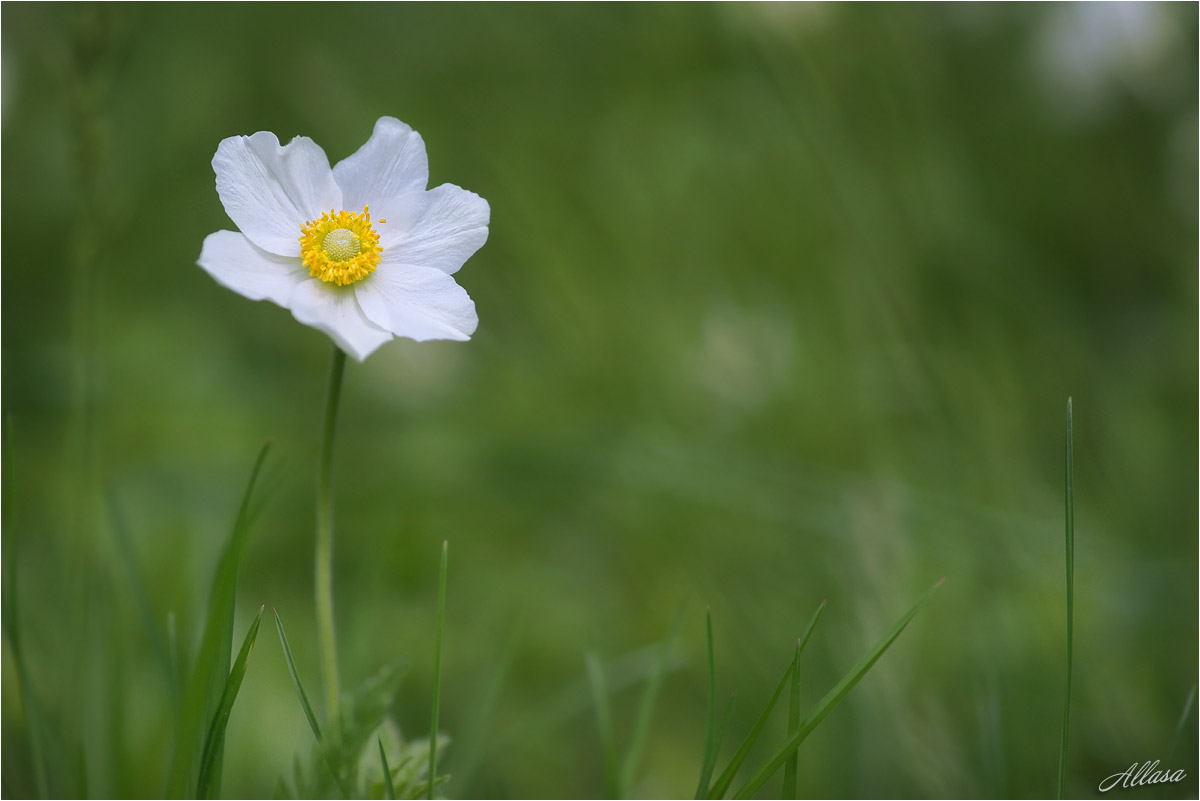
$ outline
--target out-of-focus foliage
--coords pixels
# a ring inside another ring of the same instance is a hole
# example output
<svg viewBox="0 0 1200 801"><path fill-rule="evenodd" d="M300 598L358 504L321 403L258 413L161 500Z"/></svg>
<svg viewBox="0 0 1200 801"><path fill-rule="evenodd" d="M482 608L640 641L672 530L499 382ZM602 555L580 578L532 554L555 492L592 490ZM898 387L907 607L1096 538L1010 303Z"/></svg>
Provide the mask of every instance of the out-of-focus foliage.
<svg viewBox="0 0 1200 801"><path fill-rule="evenodd" d="M664 639L682 612L684 658L666 678L632 794L680 796L693 788L704 744L703 608L713 608L719 697L740 693L725 741L731 750L754 723L813 608L830 603L800 666L805 706L817 701L927 585L945 575L944 589L799 753L802 796L1044 796L1055 787L1064 656L1062 456L1065 398L1075 402L1076 640L1070 795L1086 794L1133 762L1158 759L1189 774L1169 795L1196 794L1196 713L1172 754L1177 723L1197 674L1197 26L1194 6L408 5L343 4L4 5L3 12L3 414L12 422L5 487L9 615L19 612L23 652L63 764L83 772L91 796L160 794L170 756L172 690L155 656L171 621L184 654L194 653L209 580L255 450L274 438L238 593L238 633L263 603L280 610L305 684L319 688L312 609L313 481L329 341L278 308L227 292L194 265L204 235L228 227L208 164L221 138L263 130L315 138L335 163L364 141L379 115L397 115L426 137L433 179L476 190L492 204L491 240L457 276L477 302L481 324L472 343L391 344L347 373L337 447L336 599L344 681L351 688L407 654L411 664L390 711L406 741L428 735L438 547L451 543L441 725L456 741L444 758L447 796L597 796L605 767L587 699L584 652L615 659ZM223 794L267 796L313 743L276 641L261 639L228 725ZM3 793L36 793L12 649L4 645ZM616 731L630 731L640 691L613 680ZM118 546L110 504L126 518L131 547ZM763 740L782 741L782 718Z"/></svg>

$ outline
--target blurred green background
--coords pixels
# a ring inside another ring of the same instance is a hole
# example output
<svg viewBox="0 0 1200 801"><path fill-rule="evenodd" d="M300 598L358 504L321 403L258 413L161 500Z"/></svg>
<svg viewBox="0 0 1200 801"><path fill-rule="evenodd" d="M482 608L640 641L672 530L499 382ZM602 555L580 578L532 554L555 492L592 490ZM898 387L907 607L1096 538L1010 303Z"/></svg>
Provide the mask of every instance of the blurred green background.
<svg viewBox="0 0 1200 801"><path fill-rule="evenodd" d="M354 686L399 657L411 659L393 714L406 736L428 733L439 544L451 542L441 726L455 739L444 757L447 796L599 796L604 764L583 683L586 649L615 660L663 640L681 619L680 656L665 684L633 795L690 796L699 770L705 713L704 608L713 609L719 698L738 690L725 756L752 725L818 602L830 602L802 663L804 706L814 703L930 584L945 575L944 588L800 752L804 796L1050 796L1056 783L1064 667L1063 454L1065 399L1075 399L1076 666L1069 795L1096 796L1099 780L1143 760L1187 770L1187 781L1138 795L1197 796L1196 711L1175 734L1197 675L1197 19L1194 5L883 6L805 5L3 5L3 378L6 568L6 616L17 602L33 686L64 738L84 741L89 795L159 795L170 754L170 702L130 589L131 561L147 583L155 626L174 613L181 641L193 649L215 563L258 446L272 438L261 511L241 575L237 638L261 604L282 614L302 675L320 707L312 594L313 494L329 340L269 303L252 303L219 286L195 264L205 234L231 226L216 195L210 160L221 138L263 130L313 137L335 163L365 142L378 116L397 115L426 138L433 184L458 183L491 202L491 239L457 276L477 303L481 326L470 344L394 342L347 371L337 450L336 600L344 684ZM266 797L312 743L273 631L263 631L230 724L223 795ZM7 641L3 677L3 793L32 794L22 705ZM618 733L629 732L638 690L614 695ZM127 521L129 552L115 535L110 505Z"/></svg>

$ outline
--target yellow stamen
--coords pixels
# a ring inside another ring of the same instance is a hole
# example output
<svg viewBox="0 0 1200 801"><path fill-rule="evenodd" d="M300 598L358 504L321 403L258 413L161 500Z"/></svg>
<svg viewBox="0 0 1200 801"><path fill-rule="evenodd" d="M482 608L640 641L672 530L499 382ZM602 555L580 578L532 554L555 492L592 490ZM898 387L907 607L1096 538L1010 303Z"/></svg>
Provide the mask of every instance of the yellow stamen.
<svg viewBox="0 0 1200 801"><path fill-rule="evenodd" d="M319 219L305 223L299 240L302 247L302 262L312 276L326 282L342 286L351 284L374 272L380 261L379 236L372 226L368 207L364 206L363 213L330 210Z"/></svg>

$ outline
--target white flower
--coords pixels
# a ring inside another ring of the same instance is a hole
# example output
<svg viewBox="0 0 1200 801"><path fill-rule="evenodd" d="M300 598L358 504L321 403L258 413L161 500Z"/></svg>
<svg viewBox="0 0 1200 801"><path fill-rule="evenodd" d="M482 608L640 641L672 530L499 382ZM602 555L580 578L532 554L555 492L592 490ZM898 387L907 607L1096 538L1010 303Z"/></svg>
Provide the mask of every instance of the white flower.
<svg viewBox="0 0 1200 801"><path fill-rule="evenodd" d="M331 169L324 151L309 138L297 137L284 147L270 131L223 139L213 159L217 191L225 210L241 232L221 230L206 237L197 263L221 284L253 300L267 299L290 310L298 321L327 333L342 350L361 361L395 335L422 341L434 339L468 340L478 324L473 301L451 276L487 241L490 205L478 195L448 183L427 191L428 165L422 137L399 119L380 117L367 144Z"/></svg>

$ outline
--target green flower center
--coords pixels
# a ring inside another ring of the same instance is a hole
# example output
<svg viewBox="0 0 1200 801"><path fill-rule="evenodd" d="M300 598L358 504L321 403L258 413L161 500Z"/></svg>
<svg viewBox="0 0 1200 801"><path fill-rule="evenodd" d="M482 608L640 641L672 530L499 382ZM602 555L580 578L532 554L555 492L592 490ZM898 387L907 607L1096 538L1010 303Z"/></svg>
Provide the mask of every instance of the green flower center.
<svg viewBox="0 0 1200 801"><path fill-rule="evenodd" d="M322 248L332 261L337 262L348 261L361 253L361 241L358 235L346 228L339 228L329 232L325 237L322 243Z"/></svg>

